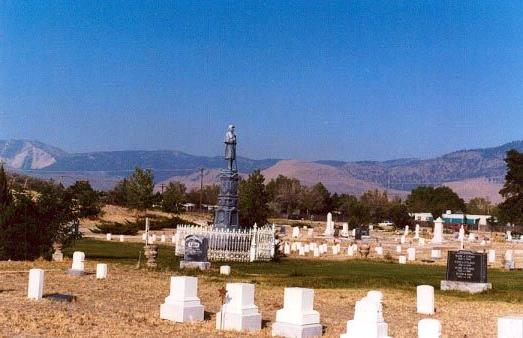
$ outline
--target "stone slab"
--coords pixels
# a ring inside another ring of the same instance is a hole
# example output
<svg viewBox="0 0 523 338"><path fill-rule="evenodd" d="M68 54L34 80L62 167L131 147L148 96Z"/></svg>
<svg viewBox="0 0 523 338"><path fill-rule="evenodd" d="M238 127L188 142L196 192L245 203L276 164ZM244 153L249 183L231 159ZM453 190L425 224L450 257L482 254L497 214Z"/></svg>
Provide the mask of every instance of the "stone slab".
<svg viewBox="0 0 523 338"><path fill-rule="evenodd" d="M236 313L224 312L218 312L216 316L216 329L221 330L225 330L244 331L248 332L257 331L261 329L262 318L260 313L256 313L245 315L240 314Z"/></svg>
<svg viewBox="0 0 523 338"><path fill-rule="evenodd" d="M281 322L275 322L272 326L272 336L281 336L291 338L300 338L317 337L321 337L323 329L321 324L317 324L299 325Z"/></svg>
<svg viewBox="0 0 523 338"><path fill-rule="evenodd" d="M439 288L443 291L458 291L467 292L472 294L479 293L492 289L492 283L478 283L464 282L454 281L442 280Z"/></svg>
<svg viewBox="0 0 523 338"><path fill-rule="evenodd" d="M183 261L184 260L180 261L180 269L195 269L206 270L210 269L211 265L211 263L209 262L199 262Z"/></svg>
<svg viewBox="0 0 523 338"><path fill-rule="evenodd" d="M204 321L204 305L188 306L183 306L183 304L161 304L160 309L160 318L176 322L185 322Z"/></svg>

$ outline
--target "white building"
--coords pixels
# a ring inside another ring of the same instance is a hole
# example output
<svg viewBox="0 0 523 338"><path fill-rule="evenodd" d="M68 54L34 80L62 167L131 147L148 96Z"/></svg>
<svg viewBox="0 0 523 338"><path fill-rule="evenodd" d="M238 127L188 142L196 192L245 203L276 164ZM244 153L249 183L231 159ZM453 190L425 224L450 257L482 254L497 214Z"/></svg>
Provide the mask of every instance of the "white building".
<svg viewBox="0 0 523 338"><path fill-rule="evenodd" d="M432 213L410 213L409 215L414 218L415 221L427 222L431 222L434 220L433 217Z"/></svg>

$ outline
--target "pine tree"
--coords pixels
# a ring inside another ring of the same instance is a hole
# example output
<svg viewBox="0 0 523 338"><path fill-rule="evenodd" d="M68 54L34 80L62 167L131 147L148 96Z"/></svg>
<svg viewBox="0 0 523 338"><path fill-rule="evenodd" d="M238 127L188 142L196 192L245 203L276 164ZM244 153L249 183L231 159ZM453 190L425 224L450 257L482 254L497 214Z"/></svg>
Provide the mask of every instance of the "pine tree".
<svg viewBox="0 0 523 338"><path fill-rule="evenodd" d="M503 223L508 222L515 224L523 224L523 154L515 150L509 150L505 159L508 170L505 179L504 186L499 193L503 196L504 200L499 206L500 219Z"/></svg>

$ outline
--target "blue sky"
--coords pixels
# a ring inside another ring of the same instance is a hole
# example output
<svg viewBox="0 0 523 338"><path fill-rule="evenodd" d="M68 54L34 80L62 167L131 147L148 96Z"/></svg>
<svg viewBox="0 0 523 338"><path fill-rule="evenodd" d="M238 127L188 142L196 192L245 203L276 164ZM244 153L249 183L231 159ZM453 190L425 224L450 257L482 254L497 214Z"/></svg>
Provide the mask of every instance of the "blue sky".
<svg viewBox="0 0 523 338"><path fill-rule="evenodd" d="M275 157L282 158L355 160L409 157L428 157L459 149L492 146L523 138L523 2L519 1L200 1L5 1L0 2L0 139L17 138L37 139L72 151L139 149L176 149L195 154L216 155L222 152L222 138L228 123L236 123L241 155L257 158Z"/></svg>

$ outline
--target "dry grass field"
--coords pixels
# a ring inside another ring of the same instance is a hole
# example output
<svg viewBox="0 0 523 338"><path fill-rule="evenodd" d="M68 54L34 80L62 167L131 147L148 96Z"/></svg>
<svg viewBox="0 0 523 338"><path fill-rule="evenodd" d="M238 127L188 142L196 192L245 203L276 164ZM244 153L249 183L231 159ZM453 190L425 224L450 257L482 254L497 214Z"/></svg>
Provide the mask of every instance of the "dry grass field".
<svg viewBox="0 0 523 338"><path fill-rule="evenodd" d="M199 274L199 295L206 311L206 319L203 323L179 324L159 319L159 307L169 292L169 276L183 274L175 268L177 262L167 246L162 248L166 254L159 258L161 267L158 271L136 270L133 257L140 244L84 241L77 246L87 253L87 270L94 272L95 264L101 261L110 263L108 280L96 280L94 273L79 278L66 275L70 261L59 263L42 261L30 262L0 262L0 331L2 336L84 337L88 336L109 337L149 336L160 337L227 337L270 336L270 326L275 317L275 311L283 305L283 286L307 286L315 288L315 307L320 313L326 337L338 337L345 329L346 321L353 317L355 302L373 288L384 292L384 316L389 325L389 334L393 337L416 337L416 326L419 319L426 317L415 313L415 285L420 282L435 283L441 276L442 268L427 266L410 266L400 267L396 264L357 262L346 263L334 262L316 262L292 259L276 263L250 264L232 264L233 273L230 277L220 276L217 272L219 264L213 264L213 270ZM492 294L474 296L436 292L437 313L433 317L442 320L444 337L495 337L496 317L511 314L523 315L522 292L523 273L518 271L509 274L497 270L492 274L492 281L499 290ZM218 290L228 281L256 282L256 301L264 320L263 330L255 334L243 334L215 331L215 314L220 308ZM32 267L46 268L44 293L48 295L57 293L74 295L77 300L70 303L53 301L47 297L38 302L26 299L27 273L9 272L27 270Z"/></svg>

